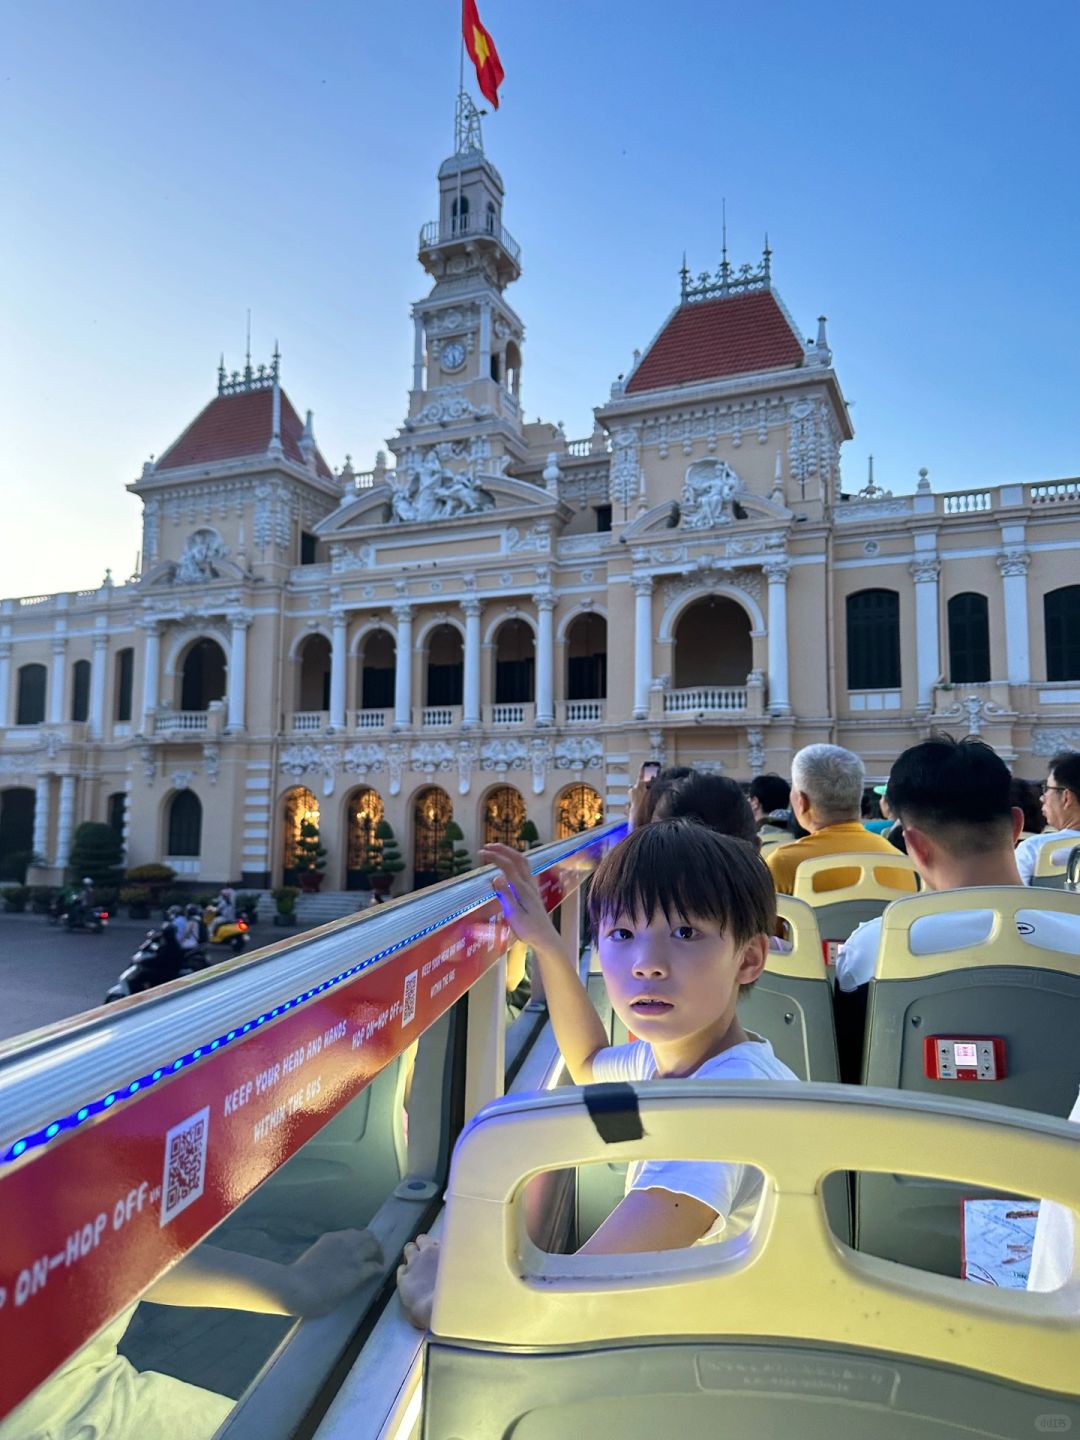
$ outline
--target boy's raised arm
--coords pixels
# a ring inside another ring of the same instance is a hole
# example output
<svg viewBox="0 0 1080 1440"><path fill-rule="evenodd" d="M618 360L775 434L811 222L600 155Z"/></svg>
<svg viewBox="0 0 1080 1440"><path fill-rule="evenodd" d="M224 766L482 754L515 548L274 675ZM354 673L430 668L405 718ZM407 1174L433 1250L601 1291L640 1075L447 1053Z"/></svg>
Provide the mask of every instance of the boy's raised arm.
<svg viewBox="0 0 1080 1440"><path fill-rule="evenodd" d="M592 1058L610 1043L606 1031L579 977L576 955L572 955L548 916L525 856L510 847L493 843L479 851L479 860L496 865L502 872L502 881L496 881L496 888L505 916L515 935L533 949L542 976L546 1002L556 1038L571 1077L575 1084L586 1084L592 1081Z"/></svg>

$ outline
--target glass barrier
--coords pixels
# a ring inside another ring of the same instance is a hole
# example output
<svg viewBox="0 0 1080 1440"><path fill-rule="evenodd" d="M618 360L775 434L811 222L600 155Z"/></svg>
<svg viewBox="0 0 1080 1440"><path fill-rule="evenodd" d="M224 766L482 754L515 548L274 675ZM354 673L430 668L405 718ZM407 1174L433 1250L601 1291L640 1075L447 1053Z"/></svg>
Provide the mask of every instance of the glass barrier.
<svg viewBox="0 0 1080 1440"><path fill-rule="evenodd" d="M517 1073L546 1020L541 997L531 994L528 953L511 941L486 875L476 872L36 1035L0 1051L0 1191L6 1216L20 1217L0 1238L0 1337L6 1360L1 1384L1 1437L108 1435L111 1440L226 1434L292 1434L392 1277L403 1242L429 1223L440 1202L452 1145L464 1118L503 1090L507 1070ZM623 827L609 826L531 854L548 908L561 907L560 923L580 927L580 883Z"/></svg>

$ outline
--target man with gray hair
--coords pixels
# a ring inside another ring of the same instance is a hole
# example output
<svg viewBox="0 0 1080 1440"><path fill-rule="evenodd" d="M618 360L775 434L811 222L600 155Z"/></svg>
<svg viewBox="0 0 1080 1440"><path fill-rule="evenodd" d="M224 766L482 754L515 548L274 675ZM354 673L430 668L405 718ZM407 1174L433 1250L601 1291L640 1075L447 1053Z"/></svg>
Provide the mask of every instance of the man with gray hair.
<svg viewBox="0 0 1080 1440"><path fill-rule="evenodd" d="M861 821L861 803L866 774L860 757L841 747L829 744L813 744L797 752L792 763L791 807L800 826L811 833L786 845L776 847L766 859L778 893L793 893L795 872L803 860L838 853L873 853L896 854L894 849L884 837L866 830ZM818 889L835 889L852 882L858 872L840 870L822 876ZM914 883L904 871L889 878L905 889L914 889Z"/></svg>

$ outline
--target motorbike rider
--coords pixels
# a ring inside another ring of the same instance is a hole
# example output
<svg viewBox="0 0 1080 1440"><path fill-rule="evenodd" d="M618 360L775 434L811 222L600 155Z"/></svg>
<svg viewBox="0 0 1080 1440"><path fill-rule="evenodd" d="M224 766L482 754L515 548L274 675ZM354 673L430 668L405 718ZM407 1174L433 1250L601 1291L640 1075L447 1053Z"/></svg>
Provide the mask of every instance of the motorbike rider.
<svg viewBox="0 0 1080 1440"><path fill-rule="evenodd" d="M181 949L188 953L198 948L204 939L204 929L202 921L202 911L198 904L192 903L187 905L184 914L185 927L180 940Z"/></svg>
<svg viewBox="0 0 1080 1440"><path fill-rule="evenodd" d="M213 904L213 908L216 913L209 930L209 937L212 941L217 930L223 925L236 923L235 892L231 887L225 886L220 892Z"/></svg>
<svg viewBox="0 0 1080 1440"><path fill-rule="evenodd" d="M94 903L94 892L93 881L91 877L82 877L81 888L71 901L68 908L68 925L77 926L85 923L91 913Z"/></svg>

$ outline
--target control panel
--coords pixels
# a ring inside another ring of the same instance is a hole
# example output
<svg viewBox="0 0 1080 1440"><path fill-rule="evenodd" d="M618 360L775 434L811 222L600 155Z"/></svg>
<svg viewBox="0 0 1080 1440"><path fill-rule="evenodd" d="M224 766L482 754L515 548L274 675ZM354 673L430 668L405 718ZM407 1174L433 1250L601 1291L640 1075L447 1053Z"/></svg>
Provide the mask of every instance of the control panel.
<svg viewBox="0 0 1080 1440"><path fill-rule="evenodd" d="M927 1077L942 1080L975 1081L993 1081L1005 1078L1005 1041L1000 1037L978 1036L935 1036L926 1037L924 1041L924 1071Z"/></svg>

